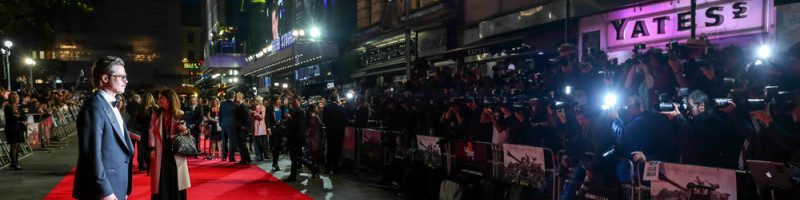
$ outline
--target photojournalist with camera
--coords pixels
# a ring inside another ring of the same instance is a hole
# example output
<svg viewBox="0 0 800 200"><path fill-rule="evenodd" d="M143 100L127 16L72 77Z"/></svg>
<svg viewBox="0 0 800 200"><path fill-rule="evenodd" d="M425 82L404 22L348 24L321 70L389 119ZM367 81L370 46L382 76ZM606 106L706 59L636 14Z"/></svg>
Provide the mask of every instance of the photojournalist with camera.
<svg viewBox="0 0 800 200"><path fill-rule="evenodd" d="M743 140L741 135L729 125L729 119L724 116L715 107L708 95L704 91L695 90L688 95L688 108L684 111L679 110L677 105L673 111L663 112L670 120L677 120L679 130L681 149L680 159L682 163L714 167L734 169L738 167L738 159Z"/></svg>

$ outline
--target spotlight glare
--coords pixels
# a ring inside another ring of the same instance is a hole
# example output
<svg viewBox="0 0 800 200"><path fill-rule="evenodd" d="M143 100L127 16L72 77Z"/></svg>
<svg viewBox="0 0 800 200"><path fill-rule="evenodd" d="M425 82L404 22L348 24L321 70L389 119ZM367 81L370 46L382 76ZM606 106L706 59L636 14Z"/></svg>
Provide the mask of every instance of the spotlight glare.
<svg viewBox="0 0 800 200"><path fill-rule="evenodd" d="M571 86L566 86L565 89L565 93L566 95L570 95L571 93Z"/></svg>
<svg viewBox="0 0 800 200"><path fill-rule="evenodd" d="M613 107L617 104L617 99L618 99L616 95L612 93L609 93L605 95L603 99L603 103L602 107L603 109L607 109Z"/></svg>
<svg viewBox="0 0 800 200"><path fill-rule="evenodd" d="M757 56L762 59L766 59L770 57L771 55L771 48L767 45L761 45L757 50Z"/></svg>
<svg viewBox="0 0 800 200"><path fill-rule="evenodd" d="M311 27L309 33L310 36L314 38L319 38L321 35L321 30L317 27Z"/></svg>

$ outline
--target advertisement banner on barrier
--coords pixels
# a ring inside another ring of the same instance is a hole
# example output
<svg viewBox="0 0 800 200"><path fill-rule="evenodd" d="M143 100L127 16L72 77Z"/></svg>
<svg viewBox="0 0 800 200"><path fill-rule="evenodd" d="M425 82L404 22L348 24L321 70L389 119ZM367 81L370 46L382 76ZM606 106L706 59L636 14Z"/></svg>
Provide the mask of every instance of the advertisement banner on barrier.
<svg viewBox="0 0 800 200"><path fill-rule="evenodd" d="M658 169L658 179L651 181L652 188L651 191L651 199L656 200L679 199L703 199L726 200L735 200L737 197L736 171L732 170L707 167L670 163L661 163L661 167L656 167Z"/></svg>
<svg viewBox="0 0 800 200"><path fill-rule="evenodd" d="M437 137L426 136L420 135L416 135L417 139L418 149L422 151L423 157L424 162L430 167L435 166L441 166L441 149L438 143L441 138Z"/></svg>
<svg viewBox="0 0 800 200"><path fill-rule="evenodd" d="M28 142L29 146L33 149L39 149L41 148L39 128L39 123L30 123L26 125L28 138Z"/></svg>
<svg viewBox="0 0 800 200"><path fill-rule="evenodd" d="M356 152L355 153L356 139L356 128L352 127L346 127L345 130L343 139L342 154L342 158L352 161L355 161L356 156L355 158Z"/></svg>
<svg viewBox="0 0 800 200"><path fill-rule="evenodd" d="M503 144L504 170L504 176L506 180L515 183L520 183L524 185L529 185L542 186L544 182L545 172L545 165L544 148L510 144Z"/></svg>
<svg viewBox="0 0 800 200"><path fill-rule="evenodd" d="M372 129L362 129L362 134L360 146L362 157L361 162L369 166L381 166L382 161L381 158L381 131Z"/></svg>

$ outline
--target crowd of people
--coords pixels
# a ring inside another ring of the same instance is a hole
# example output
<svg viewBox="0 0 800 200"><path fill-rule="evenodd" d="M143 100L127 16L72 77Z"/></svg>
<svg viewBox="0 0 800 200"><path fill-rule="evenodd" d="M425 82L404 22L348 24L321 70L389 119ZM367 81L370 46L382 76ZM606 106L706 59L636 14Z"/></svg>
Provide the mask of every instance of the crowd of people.
<svg viewBox="0 0 800 200"><path fill-rule="evenodd" d="M4 129L6 142L9 144L10 168L14 170L22 170L19 161L20 152L23 143L27 143L26 139L27 127L28 123L53 123L51 117L59 111L64 111L80 104L80 98L71 92L66 90L29 90L13 91L0 88L0 102L3 108L3 117L2 124ZM49 141L41 141L42 144L47 144ZM31 116L33 121L28 120ZM49 138L44 139L49 140Z"/></svg>
<svg viewBox="0 0 800 200"><path fill-rule="evenodd" d="M740 170L746 169L744 160L761 160L788 163L800 162L800 62L800 48L798 44L770 59L753 59L741 47L729 46L717 51L707 41L690 39L686 44L672 44L667 50L637 48L632 59L619 63L609 59L604 52L586 49L580 61L574 47L567 44L558 48L559 57L532 64L515 58L499 61L485 74L477 66L434 68L432 75L416 69L405 86L366 86L357 91L336 91L328 97L303 97L278 88L268 95L248 95L234 92L219 96L176 96L173 91L158 94L128 95L132 101L120 109L125 112L127 127L140 136L138 146L158 148L152 133L153 127L180 121L195 138L207 138L207 143L197 142L196 147L206 147L205 159L244 164L269 161L279 171L279 155L288 151L291 162L291 175L283 181L295 181L302 166L306 166L316 178L321 171L332 173L338 172L345 126L376 127L410 136L419 135L439 136L447 140L468 140L502 144L507 143L543 147L566 153L560 154L558 167L574 172L563 176L569 180L562 193L569 198L583 185L590 185L596 177L612 177L619 183L632 181L630 177L615 174L619 163L602 160L661 161ZM148 148L139 148L138 170L166 167L150 160ZM158 156L169 153L156 150Z"/></svg>
<svg viewBox="0 0 800 200"><path fill-rule="evenodd" d="M683 44L670 44L667 50L637 47L631 59L621 63L609 59L604 52L585 49L580 61L572 45L561 45L558 58L532 64L514 58L497 62L485 76L480 68L468 66L459 71L439 67L431 77L419 72L411 78L409 91L396 92L394 88L370 88L381 93L369 92L364 98L356 101L355 126L365 125L367 119L380 119L391 130L438 136L448 139L467 139L498 144L508 143L542 147L566 153L558 159L563 172L571 171L562 196L573 197L581 185L591 185L593 177L612 177L619 182L631 181L629 176L615 173L619 163L603 161L620 159L638 161L654 160L721 168L746 170L745 160L761 160L784 163L800 163L800 47L800 43L770 58L751 56L742 48L734 45L718 49L703 39L691 39Z"/></svg>

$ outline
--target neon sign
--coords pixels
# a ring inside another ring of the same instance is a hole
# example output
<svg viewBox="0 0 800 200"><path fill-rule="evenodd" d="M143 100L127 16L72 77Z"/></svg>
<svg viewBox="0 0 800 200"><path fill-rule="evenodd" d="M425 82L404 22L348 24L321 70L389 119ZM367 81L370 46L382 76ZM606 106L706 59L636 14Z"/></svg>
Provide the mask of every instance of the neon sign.
<svg viewBox="0 0 800 200"><path fill-rule="evenodd" d="M691 29L691 22L690 1L683 1L673 0L632 7L584 18L581 23L581 33L599 29L605 33L603 37L608 50L630 49L634 44L647 43L652 45L666 43L672 40L678 40L690 37ZM769 11L768 0L698 0L696 12L696 35L706 34L711 39L766 32L768 28ZM603 27L596 27L598 23L604 23Z"/></svg>

